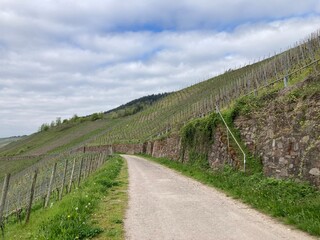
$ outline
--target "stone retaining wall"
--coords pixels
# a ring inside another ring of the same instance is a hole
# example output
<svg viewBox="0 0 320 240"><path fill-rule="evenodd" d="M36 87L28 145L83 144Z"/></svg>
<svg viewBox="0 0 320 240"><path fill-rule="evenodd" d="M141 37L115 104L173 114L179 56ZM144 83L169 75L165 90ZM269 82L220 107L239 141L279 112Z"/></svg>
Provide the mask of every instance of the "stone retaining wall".
<svg viewBox="0 0 320 240"><path fill-rule="evenodd" d="M154 157L166 157L173 160L177 160L176 161L180 159L181 148L181 144L180 137L176 136L172 136L162 140L157 140L153 142L152 153L151 155Z"/></svg>
<svg viewBox="0 0 320 240"><path fill-rule="evenodd" d="M320 127L319 123L320 115L320 101L314 99L310 99L303 102L298 102L287 105L282 105L279 103L273 103L268 106L268 111L262 109L254 114L236 119L235 124L240 131L243 140L250 150L262 159L263 165L263 171L266 176L272 176L278 178L294 178L308 181L315 185L320 186Z"/></svg>
<svg viewBox="0 0 320 240"><path fill-rule="evenodd" d="M235 121L235 126L239 129L242 140L251 152L255 154L257 158L261 158L265 175L283 179L290 178L298 179L308 181L316 186L320 186L320 127L319 123L320 111L320 99L311 99L302 102L294 102L287 105L275 101L265 108L255 112L247 116L238 117ZM145 153L157 157L165 157L177 161L187 162L189 158L189 150L182 147L180 136L171 136L165 139L152 141L141 144L116 144L111 147L114 152L133 154L138 153ZM214 142L203 153L207 155L210 166L215 169L220 167L227 163L238 168L243 168L242 159L233 148L228 148L228 143L225 126L219 126L215 129ZM95 150L108 149L111 146L102 146ZM94 150L95 147L92 147L87 149Z"/></svg>

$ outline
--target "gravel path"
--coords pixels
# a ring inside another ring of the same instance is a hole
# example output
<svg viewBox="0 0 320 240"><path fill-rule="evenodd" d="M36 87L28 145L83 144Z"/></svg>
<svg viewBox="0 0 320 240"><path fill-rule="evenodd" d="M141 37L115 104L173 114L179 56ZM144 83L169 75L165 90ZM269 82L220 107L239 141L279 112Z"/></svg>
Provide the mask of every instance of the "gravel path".
<svg viewBox="0 0 320 240"><path fill-rule="evenodd" d="M261 240L282 239L298 240L305 239L315 239L297 230L291 230L289 226L285 226L237 201L227 197L223 193L181 175L160 165L151 162L139 157L124 155L122 156L127 160L129 169L129 207L127 211L125 223L126 235L126 239L139 240L150 239L154 240L179 239L184 240L193 239L198 240L213 239L217 240L224 239L257 239Z"/></svg>

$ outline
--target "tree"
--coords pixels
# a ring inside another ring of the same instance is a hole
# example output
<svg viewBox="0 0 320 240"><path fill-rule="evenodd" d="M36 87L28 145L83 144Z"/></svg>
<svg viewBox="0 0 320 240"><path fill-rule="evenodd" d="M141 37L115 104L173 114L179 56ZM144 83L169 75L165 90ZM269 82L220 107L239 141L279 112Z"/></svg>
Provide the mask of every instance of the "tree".
<svg viewBox="0 0 320 240"><path fill-rule="evenodd" d="M48 131L50 127L47 123L45 123L41 125L39 129L40 132Z"/></svg>
<svg viewBox="0 0 320 240"><path fill-rule="evenodd" d="M76 115L78 114L74 114L72 118L69 120L72 122L78 122L76 121L80 118Z"/></svg>
<svg viewBox="0 0 320 240"><path fill-rule="evenodd" d="M95 121L99 119L102 119L103 117L103 113L96 113L92 114L90 118L92 120L90 121Z"/></svg>
<svg viewBox="0 0 320 240"><path fill-rule="evenodd" d="M55 126L56 124L56 126L60 126L62 124L61 117L57 117L56 120Z"/></svg>

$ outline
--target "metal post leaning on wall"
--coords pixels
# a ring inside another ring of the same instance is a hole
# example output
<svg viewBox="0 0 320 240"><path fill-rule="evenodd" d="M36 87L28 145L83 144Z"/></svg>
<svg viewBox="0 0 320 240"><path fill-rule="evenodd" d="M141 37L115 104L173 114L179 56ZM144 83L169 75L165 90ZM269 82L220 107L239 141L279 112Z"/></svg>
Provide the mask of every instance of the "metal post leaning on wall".
<svg viewBox="0 0 320 240"><path fill-rule="evenodd" d="M218 105L216 105L216 110L219 115L221 118L228 131L234 140L241 151L243 155L244 173L246 170L246 155L245 153L238 142L229 128L222 115L219 109Z"/></svg>

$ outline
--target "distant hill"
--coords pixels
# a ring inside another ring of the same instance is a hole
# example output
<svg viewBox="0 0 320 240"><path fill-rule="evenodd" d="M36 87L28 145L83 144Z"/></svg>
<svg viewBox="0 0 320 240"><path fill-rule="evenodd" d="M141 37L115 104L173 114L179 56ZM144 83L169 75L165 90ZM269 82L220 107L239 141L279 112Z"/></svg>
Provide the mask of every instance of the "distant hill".
<svg viewBox="0 0 320 240"><path fill-rule="evenodd" d="M9 143L17 141L26 137L26 135L24 136L16 136L5 138L0 138L0 148L4 147L6 145L11 144Z"/></svg>
<svg viewBox="0 0 320 240"><path fill-rule="evenodd" d="M127 116L132 115L140 111L145 109L146 107L151 105L161 99L167 96L172 93L162 93L158 94L154 94L142 97L129 102L118 107L105 112L103 113L105 114L112 113L112 117L115 118Z"/></svg>

